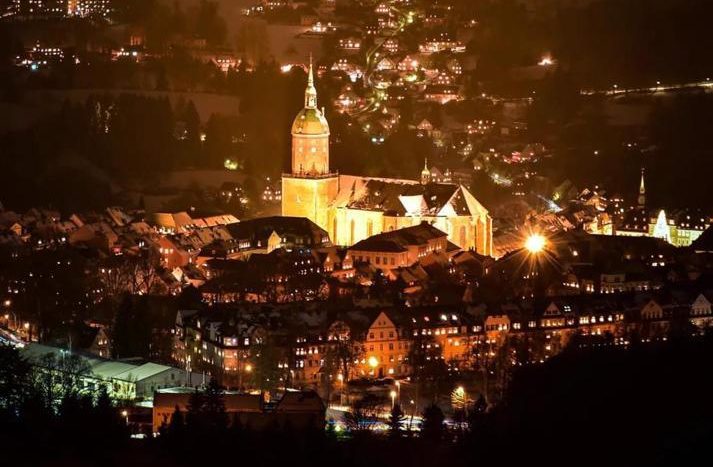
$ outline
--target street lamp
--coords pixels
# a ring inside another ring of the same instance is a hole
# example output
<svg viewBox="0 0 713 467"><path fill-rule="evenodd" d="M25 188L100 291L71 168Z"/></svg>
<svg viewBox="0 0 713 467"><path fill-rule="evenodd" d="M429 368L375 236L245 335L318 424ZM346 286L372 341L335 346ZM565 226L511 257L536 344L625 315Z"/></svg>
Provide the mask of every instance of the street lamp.
<svg viewBox="0 0 713 467"><path fill-rule="evenodd" d="M123 418L124 417L126 425L127 427L129 424L129 414L127 410L122 410L121 414Z"/></svg>
<svg viewBox="0 0 713 467"><path fill-rule="evenodd" d="M394 390L391 390L390 392L391 402L391 407L393 410L395 406L395 402L397 394L398 393Z"/></svg>
<svg viewBox="0 0 713 467"><path fill-rule="evenodd" d="M374 356L370 356L367 361L373 372L376 368L377 368L379 364L379 360Z"/></svg>

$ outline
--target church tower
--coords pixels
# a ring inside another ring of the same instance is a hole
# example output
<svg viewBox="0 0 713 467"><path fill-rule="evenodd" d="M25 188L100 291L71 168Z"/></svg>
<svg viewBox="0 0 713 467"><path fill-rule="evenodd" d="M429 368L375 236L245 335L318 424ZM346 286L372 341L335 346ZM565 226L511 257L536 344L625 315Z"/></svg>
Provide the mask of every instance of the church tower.
<svg viewBox="0 0 713 467"><path fill-rule="evenodd" d="M424 167L422 171L421 172L421 176L420 180L422 185L426 185L430 183L431 181L431 173L428 167L428 164L427 157L424 161Z"/></svg>
<svg viewBox="0 0 713 467"><path fill-rule="evenodd" d="M645 179L645 170L643 167L641 170L641 178L638 199L638 207L642 208L645 207L646 202Z"/></svg>
<svg viewBox="0 0 713 467"><path fill-rule="evenodd" d="M329 141L330 131L324 113L317 108L317 93L314 82L313 66L310 59L307 86L305 92L304 108L295 117L292 128L291 173L282 175L282 216L307 217L334 236L329 224L329 208L337 194L339 175L330 172L329 163Z"/></svg>
<svg viewBox="0 0 713 467"><path fill-rule="evenodd" d="M329 173L329 140L330 132L328 123L323 113L317 107L317 92L314 84L313 67L310 59L307 88L305 92L304 108L297 114L292 126L292 174L323 175Z"/></svg>

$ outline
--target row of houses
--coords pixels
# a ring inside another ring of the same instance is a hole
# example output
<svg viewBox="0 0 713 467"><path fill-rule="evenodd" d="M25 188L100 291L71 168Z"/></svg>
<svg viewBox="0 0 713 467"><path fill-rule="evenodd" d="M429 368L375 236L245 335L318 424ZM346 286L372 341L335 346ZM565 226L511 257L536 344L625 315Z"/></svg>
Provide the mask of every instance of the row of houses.
<svg viewBox="0 0 713 467"><path fill-rule="evenodd" d="M590 336L612 344L625 344L635 337L645 341L668 338L674 330L694 334L713 326L710 293L689 293L679 291L669 294L628 294L584 300L562 297L546 301L526 301L495 306L433 306L341 311L316 308L300 311L293 308L255 309L221 309L208 312L180 311L177 316L175 334L175 359L182 365L218 376L228 385L245 386L250 384L250 374L260 362L253 352L268 343L279 351L278 371L281 385L306 388L320 388L324 385L364 378L405 378L412 375L415 358L440 359L453 371L474 370L503 346L518 340L526 340L528 344L524 363L540 361L554 355L563 349L574 335Z"/></svg>

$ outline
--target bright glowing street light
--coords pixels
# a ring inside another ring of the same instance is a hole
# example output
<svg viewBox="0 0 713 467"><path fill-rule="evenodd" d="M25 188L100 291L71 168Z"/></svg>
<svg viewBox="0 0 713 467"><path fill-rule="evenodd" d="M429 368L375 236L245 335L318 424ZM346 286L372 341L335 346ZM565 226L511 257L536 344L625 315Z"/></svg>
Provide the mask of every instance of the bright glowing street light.
<svg viewBox="0 0 713 467"><path fill-rule="evenodd" d="M395 402L397 394L398 393L394 390L391 390L390 393L391 400L391 404L392 410L395 406Z"/></svg>
<svg viewBox="0 0 713 467"><path fill-rule="evenodd" d="M539 234L531 234L526 240L524 245L525 249L529 251L530 253L535 254L539 253L543 251L546 245L546 241L545 237Z"/></svg>
<svg viewBox="0 0 713 467"><path fill-rule="evenodd" d="M368 359L368 365L373 369L375 369L379 364L379 363L378 359L374 356L370 356Z"/></svg>

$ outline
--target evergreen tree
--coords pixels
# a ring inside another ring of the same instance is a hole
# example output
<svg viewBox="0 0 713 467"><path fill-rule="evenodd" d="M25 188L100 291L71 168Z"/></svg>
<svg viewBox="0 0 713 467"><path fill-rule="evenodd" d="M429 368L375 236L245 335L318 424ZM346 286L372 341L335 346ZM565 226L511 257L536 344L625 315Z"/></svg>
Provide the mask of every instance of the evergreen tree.
<svg viewBox="0 0 713 467"><path fill-rule="evenodd" d="M95 427L93 431L94 435L93 437L98 443L107 444L113 444L125 437L127 433L127 428L125 419L121 417L110 396L106 385L101 385L94 401L93 418L93 422L89 425Z"/></svg>
<svg viewBox="0 0 713 467"><path fill-rule="evenodd" d="M204 397L203 393L196 389L189 398L185 420L186 430L193 434L200 432L202 429L202 414L204 403Z"/></svg>
<svg viewBox="0 0 713 467"><path fill-rule="evenodd" d="M389 418L388 424L389 428L389 437L393 439L400 438L403 434L403 424L405 417L400 405L401 404L394 404L391 411Z"/></svg>
<svg viewBox="0 0 713 467"><path fill-rule="evenodd" d="M162 433L170 444L177 446L181 446L185 438L185 433L186 429L184 416L178 405L176 405L169 421L167 425L162 426Z"/></svg>
<svg viewBox="0 0 713 467"><path fill-rule="evenodd" d="M206 426L209 430L217 432L227 429L228 421L225 409L224 398L223 394L224 388L221 387L213 377L209 383L204 394L202 411Z"/></svg>
<svg viewBox="0 0 713 467"><path fill-rule="evenodd" d="M441 409L434 403L426 408L423 414L423 419L421 429L423 438L432 441L438 441L442 440L444 433L444 422L445 418Z"/></svg>

